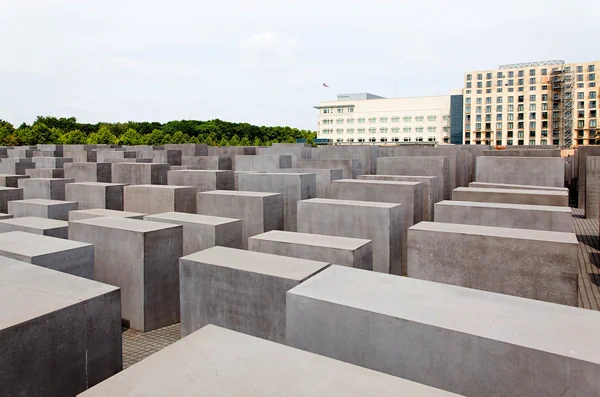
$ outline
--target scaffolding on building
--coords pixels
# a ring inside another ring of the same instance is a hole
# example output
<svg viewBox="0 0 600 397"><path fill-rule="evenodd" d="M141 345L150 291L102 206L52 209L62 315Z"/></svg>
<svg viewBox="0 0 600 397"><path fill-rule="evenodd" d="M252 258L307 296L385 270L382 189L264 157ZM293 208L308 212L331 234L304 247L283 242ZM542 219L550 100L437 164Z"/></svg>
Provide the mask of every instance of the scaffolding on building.
<svg viewBox="0 0 600 397"><path fill-rule="evenodd" d="M550 79L552 98L552 132L553 144L557 144L563 149L570 149L573 144L573 88L574 81L570 67L563 62L552 69Z"/></svg>

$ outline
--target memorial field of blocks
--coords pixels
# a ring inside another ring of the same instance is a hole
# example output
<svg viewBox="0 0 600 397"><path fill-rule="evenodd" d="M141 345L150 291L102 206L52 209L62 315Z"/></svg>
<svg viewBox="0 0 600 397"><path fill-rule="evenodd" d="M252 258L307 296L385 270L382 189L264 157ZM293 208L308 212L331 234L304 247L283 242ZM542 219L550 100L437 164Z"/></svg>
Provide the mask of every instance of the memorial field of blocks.
<svg viewBox="0 0 600 397"><path fill-rule="evenodd" d="M493 149L483 145L334 145L276 144L266 147L209 147L203 144L170 144L161 146L83 145L45 145L0 148L0 396L268 395L337 396L600 396L600 312L582 307L582 286L591 285L600 305L600 284L593 284L592 255L581 255L582 246L598 245L600 230L583 236L575 222L597 222L600 212L600 149L584 146L569 154L553 147ZM164 329L177 329L179 340L160 350L156 340Z"/></svg>

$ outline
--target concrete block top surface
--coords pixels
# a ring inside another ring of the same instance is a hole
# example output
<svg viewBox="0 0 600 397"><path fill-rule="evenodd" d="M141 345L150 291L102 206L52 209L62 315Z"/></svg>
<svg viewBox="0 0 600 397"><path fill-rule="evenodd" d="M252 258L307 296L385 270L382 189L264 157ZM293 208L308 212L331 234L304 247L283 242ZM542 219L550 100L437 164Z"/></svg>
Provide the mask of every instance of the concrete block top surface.
<svg viewBox="0 0 600 397"><path fill-rule="evenodd" d="M422 222L409 228L408 231L429 231L443 233L458 233L462 235L471 235L491 237L552 242L578 244L577 236L573 233L569 233L539 230L509 228L464 224L433 222Z"/></svg>
<svg viewBox="0 0 600 397"><path fill-rule="evenodd" d="M80 210L70 211L70 213L84 213L89 214L96 215L100 217L130 217L135 216L142 217L147 215L147 214L132 212L123 211L97 208L98 209L92 209Z"/></svg>
<svg viewBox="0 0 600 397"><path fill-rule="evenodd" d="M216 190L212 191L209 191L197 193L199 194L208 195L206 194L215 195L227 195L233 196L256 197L263 197L281 196L281 193L261 192L243 191L221 190Z"/></svg>
<svg viewBox="0 0 600 397"><path fill-rule="evenodd" d="M501 189L485 188L463 187L458 187L452 191L457 191L489 193L500 194L528 194L533 195L556 196L568 196L568 191L544 190L538 190L516 189Z"/></svg>
<svg viewBox="0 0 600 397"><path fill-rule="evenodd" d="M551 190L555 191L568 192L568 188L545 186L524 185L512 184L491 183L487 182L470 182L468 187L478 188L482 188L488 186L494 188L513 189L536 190Z"/></svg>
<svg viewBox="0 0 600 397"><path fill-rule="evenodd" d="M84 300L108 293L120 289L116 287L91 280L4 257L0 257L0 329L4 329L60 309L79 303Z"/></svg>
<svg viewBox="0 0 600 397"><path fill-rule="evenodd" d="M207 174L222 173L226 174L232 172L232 170L220 170L212 169L208 170L202 169L185 169L181 170L172 170L168 171L171 173L184 174Z"/></svg>
<svg viewBox="0 0 600 397"><path fill-rule="evenodd" d="M598 312L558 304L405 277L394 276L347 267L333 265L288 291L287 295L296 295L397 318L520 346L600 364L600 340L596 337L600 325L600 316Z"/></svg>
<svg viewBox="0 0 600 397"><path fill-rule="evenodd" d="M46 229L68 227L68 222L54 219L44 218L31 216L29 217L23 217L0 220L0 224L7 224L23 226L35 228Z"/></svg>
<svg viewBox="0 0 600 397"><path fill-rule="evenodd" d="M71 185L82 186L97 186L102 187L121 186L127 186L127 184L123 183L113 183L93 182L74 182L76 183L71 183Z"/></svg>
<svg viewBox="0 0 600 397"><path fill-rule="evenodd" d="M111 396L183 396L278 397L296 397L335 396L354 397L370 395L384 397L398 396L427 397L458 396L451 393L403 379L346 363L212 325L207 325L137 364L82 393L80 397Z"/></svg>
<svg viewBox="0 0 600 397"><path fill-rule="evenodd" d="M171 224L120 217L98 217L96 218L91 218L72 221L72 223L91 225L105 228L116 229L134 232L145 233L168 229L181 227L182 226Z"/></svg>
<svg viewBox="0 0 600 397"><path fill-rule="evenodd" d="M162 219L175 222L180 221L186 223L198 223L216 226L232 222L236 222L240 220L239 219L223 217L205 215L197 214L193 214L178 212L170 212L166 213L163 213L146 216L146 219L152 220L155 219Z"/></svg>
<svg viewBox="0 0 600 397"><path fill-rule="evenodd" d="M198 188L195 186L189 186L167 185L161 185L148 184L144 185L128 185L124 188L128 189L137 188L142 188L168 190L175 190L188 189L192 188L194 189Z"/></svg>
<svg viewBox="0 0 600 397"><path fill-rule="evenodd" d="M372 240L354 238L304 233L273 230L268 232L250 237L252 239L274 241L283 243L298 244L316 246L326 246L333 249L354 250L359 248L370 242Z"/></svg>
<svg viewBox="0 0 600 397"><path fill-rule="evenodd" d="M422 179L429 179L434 180L440 178L437 176L425 176L405 175L378 175L380 174L372 176L373 175L360 175L359 178L362 177L374 177L372 178L378 177L383 178L387 177L392 178L406 178L404 179L414 178L415 180ZM363 180L365 179L360 179Z"/></svg>
<svg viewBox="0 0 600 397"><path fill-rule="evenodd" d="M63 181L67 183L73 183L75 179L71 178L27 178L19 180L19 183L28 183L27 181L31 182L32 181Z"/></svg>
<svg viewBox="0 0 600 397"><path fill-rule="evenodd" d="M302 281L317 273L328 266L328 263L256 252L219 246L215 246L181 258L183 260L202 263L244 271L252 273L257 273L291 280Z"/></svg>
<svg viewBox="0 0 600 397"><path fill-rule="evenodd" d="M17 231L0 233L0 251L5 251L29 257L35 257L57 252L85 247L91 247L92 244L41 235Z"/></svg>
<svg viewBox="0 0 600 397"><path fill-rule="evenodd" d="M76 204L79 202L75 201L54 200L46 199L27 199L23 200L17 200L14 202L29 204L40 205L44 205L48 206L52 205L69 204Z"/></svg>
<svg viewBox="0 0 600 397"><path fill-rule="evenodd" d="M0 191L5 191L18 190L22 190L22 188L18 188L10 187L0 186Z"/></svg>
<svg viewBox="0 0 600 397"><path fill-rule="evenodd" d="M299 202L302 203L327 204L333 205L352 206L368 207L377 208L382 208L389 209L401 206L403 204L396 203L374 202L363 201L347 200L329 199L315 198L313 199L303 200Z"/></svg>
<svg viewBox="0 0 600 397"><path fill-rule="evenodd" d="M360 184L383 185L392 185L397 186L401 185L406 186L417 186L422 182L400 181L392 181L372 179L339 179L341 180L332 181L332 183L347 183Z"/></svg>
<svg viewBox="0 0 600 397"><path fill-rule="evenodd" d="M563 212L571 214L572 212L571 207L557 206L531 205L525 204L511 204L503 203L483 202L479 202L446 200L435 204L437 206L466 207L490 208L507 209L530 211L546 211Z"/></svg>

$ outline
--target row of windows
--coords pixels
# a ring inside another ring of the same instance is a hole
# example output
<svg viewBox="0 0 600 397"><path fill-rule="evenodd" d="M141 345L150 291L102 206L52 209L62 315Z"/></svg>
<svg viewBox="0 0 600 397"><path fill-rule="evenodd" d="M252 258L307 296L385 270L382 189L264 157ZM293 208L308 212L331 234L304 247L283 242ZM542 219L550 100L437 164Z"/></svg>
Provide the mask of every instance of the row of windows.
<svg viewBox="0 0 600 397"><path fill-rule="evenodd" d="M580 82L576 84L576 88L585 88L585 83ZM593 81L588 83L588 87L592 88L596 87L596 83L597 82ZM529 87L529 91L536 91L538 86L533 85ZM521 86L517 87L517 91L521 92L525 91L525 87ZM548 91L548 85L542 85L541 88L542 91ZM507 92L514 93L514 87L508 87ZM492 94L492 88L486 88L486 94ZM498 87L496 90L497 93L503 93L503 88ZM465 89L465 94L471 94L473 90L469 89ZM483 89L478 89L475 94L483 94Z"/></svg>
<svg viewBox="0 0 600 397"><path fill-rule="evenodd" d="M588 122L587 128L598 128L598 123L596 119L593 119ZM529 121L529 130L535 130L538 125L536 121ZM585 120L577 120L577 128L586 128ZM552 129L560 129L560 121L552 121ZM475 126L475 131L482 131L482 123L476 121ZM525 129L525 122L521 121L517 123L517 129ZM496 122L496 130L503 130L503 122ZM507 122L506 126L508 130L514 129L514 122ZM485 123L485 130L492 130L492 123ZM549 128L549 123L546 121L541 123L541 128ZM465 131L471 131L471 123L465 123Z"/></svg>
<svg viewBox="0 0 600 397"><path fill-rule="evenodd" d="M345 129L339 128L334 130L338 134L342 134L345 132L352 135L355 131L359 134L363 134L368 131L370 133L377 133L377 128L367 128L369 129L361 128L357 129L351 128ZM425 131L432 133L436 132L437 127L427 127L426 129L423 127L415 127L414 132L421 133ZM387 133L389 129L392 133L399 133L401 128L395 127L390 129L383 127L378 129L380 133ZM410 127L403 127L401 132L408 133L413 132L413 129ZM324 134L333 134L334 129L323 129L322 132ZM445 127L443 132L449 132L449 128Z"/></svg>
<svg viewBox="0 0 600 397"><path fill-rule="evenodd" d="M386 137L379 138L379 142L401 142L400 138L394 137L390 140ZM366 142L373 142L371 143L377 142L377 138L372 137L367 140L364 138L357 138L357 142L361 143ZM411 142L413 138L409 137L402 138L402 142ZM424 137L416 137L414 142L424 142ZM436 137L428 137L426 141L429 142L436 142ZM347 138L346 142L355 142L354 138ZM339 143L344 142L343 138L339 138L335 141Z"/></svg>
<svg viewBox="0 0 600 397"><path fill-rule="evenodd" d="M590 64L587 68L587 72L590 73L595 72L595 64ZM584 67L580 65L576 67L576 73L584 73ZM517 73L517 77L525 77L525 71L520 69ZM496 78L505 78L504 72L498 71L496 74ZM486 80L489 80L493 78L493 72L486 72ZM541 75L548 75L548 68L541 68ZM529 76L536 76L536 69L529 69ZM510 78L514 77L514 71L508 71L508 77ZM482 80L484 75L480 72L477 76L477 80ZM467 74L466 81L472 81L472 74ZM569 69L569 67L566 68Z"/></svg>
<svg viewBox="0 0 600 397"><path fill-rule="evenodd" d="M329 114L333 113L334 108L325 108L321 110L323 110L323 114ZM342 107L338 107L337 109L336 107L337 113L344 113L344 108ZM348 113L352 113L354 112L354 108L352 107L348 107L347 110Z"/></svg>
<svg viewBox="0 0 600 397"><path fill-rule="evenodd" d="M482 141L477 141L473 143L472 144L470 140L466 140L465 143L467 145L475 144L476 145L480 145ZM507 145L510 146L516 145L512 139L511 140L507 140ZM524 140L518 140L517 146L518 145L522 146L525 145ZM541 141L541 145L548 145L548 140L544 139L542 140ZM529 145L536 145L536 141L534 140L529 140L528 146ZM561 141L557 139L558 140L553 140L553 145L558 145ZM497 139L496 144L497 145L502 145L502 141ZM489 140L485 140L485 145L489 145L491 144ZM578 143L583 145L583 142Z"/></svg>
<svg viewBox="0 0 600 397"><path fill-rule="evenodd" d="M597 91L590 91L588 97L590 99L597 99ZM517 97L517 102L521 103L525 102L525 98L524 94ZM542 94L540 98L543 101L548 101L550 97L548 94ZM529 96L529 102L535 102L538 97L534 94ZM585 93L580 91L577 95L577 99L585 99ZM515 96L508 96L507 99L508 103L514 103ZM492 97L485 97L485 104L492 104ZM470 97L465 98L465 103L469 106L472 102L472 98ZM496 99L496 103L503 103L503 97L499 95ZM476 98L476 104L482 104L483 98ZM551 98L555 100L561 99L557 94ZM571 98L569 95L564 98Z"/></svg>
<svg viewBox="0 0 600 397"><path fill-rule="evenodd" d="M585 119L586 113L584 110L578 110L575 116L579 119ZM596 119L598 114L597 110L590 110L588 114L590 119ZM552 111L552 120L560 120L560 111ZM529 112L528 117L529 120L537 120L537 112ZM543 111L541 114L541 120L549 120L549 112ZM515 121L514 113L507 113L505 118L509 121ZM495 121L503 121L503 113L496 113ZM526 113L517 113L517 120L525 120ZM474 121L479 122L484 120L481 114L476 114ZM485 122L492 122L492 114L485 114ZM468 114L465 117L465 122L469 123L473 120L472 115ZM584 122L584 120L578 120L578 122Z"/></svg>
<svg viewBox="0 0 600 397"><path fill-rule="evenodd" d="M511 87L515 86L515 79L508 79L505 84L503 80L496 80L496 87L502 87L504 86ZM583 74L579 74L581 75L576 75L576 81L581 82L585 81L585 78ZM591 73L586 76L588 76L587 81L596 81L595 77L595 73ZM517 79L517 86L525 86L525 79L521 78L522 79ZM534 77L535 78L530 78L528 84L533 85L538 84L538 80ZM489 88L493 87L493 81L489 80L491 81L486 81L485 87ZM483 88L483 82L479 81L476 84L476 88L480 89ZM466 81L466 88L468 89L473 88L471 81ZM547 84L547 81L539 81L539 83Z"/></svg>
<svg viewBox="0 0 600 397"><path fill-rule="evenodd" d="M596 100L588 101L588 109L596 109L598 104ZM577 109L586 109L585 101L577 101ZM530 111L537 111L537 104L532 103L528 105ZM465 105L465 114L471 114L471 105ZM500 113L504 110L503 105L496 105L496 112ZM517 112L523 112L525 108L523 104L519 104L517 107ZM485 113L492 113L492 106L488 104L485 108ZM480 114L483 108L482 106L475 106L475 113ZM548 110L548 103L541 103L541 110ZM508 105L506 109L509 113L514 111L514 105ZM553 110L559 110L560 108L559 104L557 103L553 105Z"/></svg>
<svg viewBox="0 0 600 397"><path fill-rule="evenodd" d="M357 119L351 118L345 119L347 124L354 124L355 120L359 123L364 123L368 120L369 123L376 123L378 119L376 117L364 118L362 117ZM387 123L390 118L392 123L396 123L400 122L400 117L396 116L389 118L385 116L379 118L379 123ZM426 118L423 116L414 116L415 122L423 122ZM427 121L434 122L437 120L437 116L433 115L427 116ZM402 119L403 122L412 122L412 116L404 116ZM323 119L323 124L335 124L333 119ZM336 124L344 124L344 118L335 119ZM449 116L444 116L443 118L444 122L449 120Z"/></svg>

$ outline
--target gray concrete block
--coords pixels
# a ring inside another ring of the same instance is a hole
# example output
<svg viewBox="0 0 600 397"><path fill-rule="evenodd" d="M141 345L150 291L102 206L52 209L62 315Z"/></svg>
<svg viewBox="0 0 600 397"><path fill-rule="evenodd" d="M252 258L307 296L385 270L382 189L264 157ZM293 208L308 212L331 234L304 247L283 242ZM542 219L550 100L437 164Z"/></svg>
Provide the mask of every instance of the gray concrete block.
<svg viewBox="0 0 600 397"><path fill-rule="evenodd" d="M211 191L197 193L197 210L199 214L233 218L242 220L242 246L245 250L248 246L248 238L252 236L272 230L279 230L283 229L283 194L262 192L228 191Z"/></svg>
<svg viewBox="0 0 600 397"><path fill-rule="evenodd" d="M569 207L513 204L464 201L444 201L435 204L435 216L436 222L466 224L484 226L550 231L568 233L573 233L573 223L572 212Z"/></svg>
<svg viewBox="0 0 600 397"><path fill-rule="evenodd" d="M13 217L13 215L12 214L0 213L0 220L8 219L12 219Z"/></svg>
<svg viewBox="0 0 600 397"><path fill-rule="evenodd" d="M63 168L65 163L72 163L74 159L63 157L33 157L32 160L35 165L37 169L42 168L56 169Z"/></svg>
<svg viewBox="0 0 600 397"><path fill-rule="evenodd" d="M183 255L189 255L194 253L215 246L235 248L242 248L242 221L239 219L192 214L177 212L171 212L145 216L143 220L181 225L183 228Z"/></svg>
<svg viewBox="0 0 600 397"><path fill-rule="evenodd" d="M155 222L113 217L94 218L69 222L69 239L87 242L94 245L95 257L95 280L121 287L121 307L122 317L132 329L146 332L179 322L179 281L178 260L182 255L183 246L182 233L182 226Z"/></svg>
<svg viewBox="0 0 600 397"><path fill-rule="evenodd" d="M316 198L331 198L331 183L336 180L339 180L343 178L343 170L339 169L313 169L293 168L288 169L281 169L276 172L279 173L306 173L315 174L316 178Z"/></svg>
<svg viewBox="0 0 600 397"><path fill-rule="evenodd" d="M498 203L517 204L539 205L550 206L561 206L568 207L568 193L560 191L546 190L505 189L477 188L472 188L457 188L452 193L452 200L459 201L492 202Z"/></svg>
<svg viewBox="0 0 600 397"><path fill-rule="evenodd" d="M371 240L313 234L279 231L273 231L250 237L248 241L248 249L252 251L325 262L368 270L373 270L373 245Z"/></svg>
<svg viewBox="0 0 600 397"><path fill-rule="evenodd" d="M124 211L143 213L151 215L166 212L184 212L194 214L196 213L196 187L190 186L150 185L124 186Z"/></svg>
<svg viewBox="0 0 600 397"><path fill-rule="evenodd" d="M598 219L600 216L600 156L587 156L586 161L586 180L585 215L586 219Z"/></svg>
<svg viewBox="0 0 600 397"><path fill-rule="evenodd" d="M75 163L69 163L65 164L65 177L74 179L77 182L93 182L112 183L112 165L109 163L98 163L92 162L88 163L84 162L77 162Z"/></svg>
<svg viewBox="0 0 600 397"><path fill-rule="evenodd" d="M69 149L64 151L64 156L67 157L72 158L74 163L97 162L97 152L90 150Z"/></svg>
<svg viewBox="0 0 600 397"><path fill-rule="evenodd" d="M567 305L577 306L578 244L576 234L557 232L434 222L423 222L408 229L408 277L540 300Z"/></svg>
<svg viewBox="0 0 600 397"><path fill-rule="evenodd" d="M563 158L548 157L539 157L535 158L527 157L494 157L482 156L477 158L477 168L475 181L480 182L514 184L559 187L564 187L565 166L565 162Z"/></svg>
<svg viewBox="0 0 600 397"><path fill-rule="evenodd" d="M83 182L79 183L70 183L66 185L66 200L71 201L75 201L79 203L78 208L82 210L98 208L116 210L123 210L124 206L124 190L125 184L90 182Z"/></svg>
<svg viewBox="0 0 600 397"><path fill-rule="evenodd" d="M482 156L501 156L518 157L561 157L561 149L517 149L515 148L511 150L486 150L481 152Z"/></svg>
<svg viewBox="0 0 600 397"><path fill-rule="evenodd" d="M31 178L65 178L65 173L63 168L36 168L34 169L28 169L24 172Z"/></svg>
<svg viewBox="0 0 600 397"><path fill-rule="evenodd" d="M25 200L10 201L8 204L8 213L13 215L15 218L32 216L37 217L60 220L68 220L69 214L70 211L78 209L78 202L40 199L29 199Z"/></svg>
<svg viewBox="0 0 600 397"><path fill-rule="evenodd" d="M568 192L568 188L560 187L539 186L531 185L525 185L507 184L495 183L475 182L471 182L467 187L482 188L505 189L513 189L536 190L547 190L563 192Z"/></svg>
<svg viewBox="0 0 600 397"><path fill-rule="evenodd" d="M33 157L33 153L35 150L28 147L12 147L7 151L7 155L11 158L31 158Z"/></svg>
<svg viewBox="0 0 600 397"><path fill-rule="evenodd" d="M589 396L597 394L600 387L598 350L600 343L595 332L600 326L600 316L595 312L567 306L403 277L396 277L344 267L332 266L287 292L287 306L286 343L291 346L427 385L470 396Z"/></svg>
<svg viewBox="0 0 600 397"><path fill-rule="evenodd" d="M197 144L189 143L187 144L165 144L164 147L165 150L178 150L182 152L182 156L208 156L208 150L206 144Z"/></svg>
<svg viewBox="0 0 600 397"><path fill-rule="evenodd" d="M74 179L64 178L31 178L27 179L20 179L18 182L19 188L23 189L23 199L36 199L59 200L65 200L65 185L74 182Z"/></svg>
<svg viewBox="0 0 600 397"><path fill-rule="evenodd" d="M182 154L181 150L154 150L151 157L154 163L165 163L171 165L176 165L174 166L182 165Z"/></svg>
<svg viewBox="0 0 600 397"><path fill-rule="evenodd" d="M134 162L137 157L137 153L132 151L130 152L122 151L106 150L97 151L97 163L113 163Z"/></svg>
<svg viewBox="0 0 600 397"><path fill-rule="evenodd" d="M4 213L8 212L8 202L15 200L23 200L23 188L0 187L0 212Z"/></svg>
<svg viewBox="0 0 600 397"><path fill-rule="evenodd" d="M195 186L198 192L216 190L233 190L234 186L234 172L226 170L181 170L177 171L168 171L168 185L191 186Z"/></svg>
<svg viewBox="0 0 600 397"><path fill-rule="evenodd" d="M323 395L353 397L371 395L376 396L397 395L416 397L439 397L456 395L405 380L309 353L283 345L211 325L207 326L145 359L122 373L83 393L80 397L109 396L122 395L124 389L133 395L146 396L153 395L206 395L240 397L251 396L254 392L262 397L270 395L315 397ZM224 383L223 375L228 379Z"/></svg>
<svg viewBox="0 0 600 397"><path fill-rule="evenodd" d="M73 396L95 385L116 374L122 369L122 347L120 309L120 293L118 288L108 285L7 258L0 258L0 347L0 374L1 394L5 396Z"/></svg>
<svg viewBox="0 0 600 397"><path fill-rule="evenodd" d="M591 145L589 146L579 146L575 152L576 160L577 177L578 189L578 208L585 209L586 189L586 182L587 178L586 174L587 160L587 156L600 156L600 146Z"/></svg>
<svg viewBox="0 0 600 397"><path fill-rule="evenodd" d="M244 174L239 176L239 190L244 191L282 193L283 197L283 204L284 230L293 231L297 231L297 202L301 200L316 198L316 175L307 173L281 174L283 173L258 173L256 174Z"/></svg>
<svg viewBox="0 0 600 397"><path fill-rule="evenodd" d="M291 155L292 159L291 168L298 168L298 160L311 159L311 147L303 144L273 143L273 145L266 147L257 148L257 155Z"/></svg>
<svg viewBox="0 0 600 397"><path fill-rule="evenodd" d="M36 217L28 217L12 218L12 214L10 219L0 220L0 233L4 233L14 231L19 231L53 237L59 238L68 239L68 222L52 219Z"/></svg>
<svg viewBox="0 0 600 397"><path fill-rule="evenodd" d="M5 174L10 174L25 175L25 171L31 168L35 168L35 164L32 162L31 158L3 158L0 163L0 173ZM11 152L10 150L9 155L10 157Z"/></svg>
<svg viewBox="0 0 600 397"><path fill-rule="evenodd" d="M335 160L340 159L345 160L352 159L356 159L360 160L362 166L362 170L358 175L369 174L376 174L376 162L379 152L379 146L373 145L361 145L357 146L347 145L327 145L319 147L321 152L320 157L322 159L330 159ZM336 167L327 167L330 168L338 168Z"/></svg>
<svg viewBox="0 0 600 397"><path fill-rule="evenodd" d="M197 169L214 170L233 170L232 162L232 158L228 156L183 156L182 159L182 165L196 166L200 167Z"/></svg>
<svg viewBox="0 0 600 397"><path fill-rule="evenodd" d="M240 147L242 146L234 147L220 147L208 146L208 156L223 156L231 158L232 170L235 170L235 155L257 155L257 147Z"/></svg>
<svg viewBox="0 0 600 397"><path fill-rule="evenodd" d="M248 155L235 155L235 171L251 171L274 172L281 168L292 168L292 155L264 155L260 156Z"/></svg>
<svg viewBox="0 0 600 397"><path fill-rule="evenodd" d="M403 230L403 206L399 204L374 202L326 199L312 199L298 202L298 232L367 239L372 240L373 244L373 270L377 272L390 273L398 275L402 275L401 238Z"/></svg>
<svg viewBox="0 0 600 397"><path fill-rule="evenodd" d="M75 221L85 219L95 218L102 217L120 217L141 220L143 220L143 218L146 214L131 212L120 211L107 209L89 209L85 210L76 210L68 212L68 221Z"/></svg>
<svg viewBox="0 0 600 397"><path fill-rule="evenodd" d="M298 168L303 169L342 169L342 179L355 179L362 174L363 166L360 159L337 160L331 159L312 159L310 160L302 160L298 161Z"/></svg>
<svg viewBox="0 0 600 397"><path fill-rule="evenodd" d="M185 336L209 324L215 325L280 343L285 343L285 295L287 291L327 267L327 263L223 247L212 247L180 259L181 333Z"/></svg>
<svg viewBox="0 0 600 397"><path fill-rule="evenodd" d="M18 186L18 179L31 178L27 175L5 174L0 174L0 186L3 187L8 187L17 188Z"/></svg>
<svg viewBox="0 0 600 397"><path fill-rule="evenodd" d="M431 176L414 176L392 175L362 175L357 178L360 180L379 180L386 181L409 182L419 182L422 184L423 194L423 213L422 220L427 221L433 221L434 217L434 204L439 201L443 201L443 186L442 181L439 177Z"/></svg>
<svg viewBox="0 0 600 397"><path fill-rule="evenodd" d="M239 190L239 175L248 174L263 173L265 172L259 171L234 171L234 190Z"/></svg>
<svg viewBox="0 0 600 397"><path fill-rule="evenodd" d="M114 163L112 166L112 183L125 183L131 185L143 185L148 184L163 185L167 185L167 174L169 170L169 164L140 163Z"/></svg>
<svg viewBox="0 0 600 397"><path fill-rule="evenodd" d="M444 199L449 199L452 191L450 182L449 165L448 157L385 157L377 159L377 175L400 175L423 176L435 176L439 177L443 184L444 188Z"/></svg>
<svg viewBox="0 0 600 397"><path fill-rule="evenodd" d="M12 231L8 232L0 233L0 255L50 269L89 279L94 279L94 247L90 244L26 232L18 231Z"/></svg>

